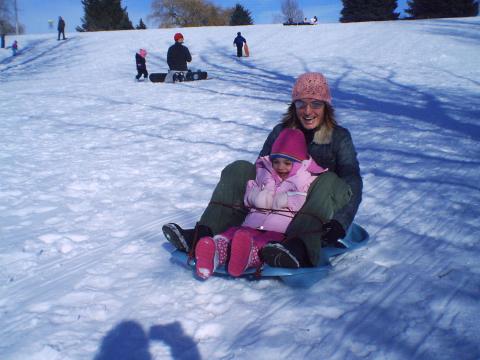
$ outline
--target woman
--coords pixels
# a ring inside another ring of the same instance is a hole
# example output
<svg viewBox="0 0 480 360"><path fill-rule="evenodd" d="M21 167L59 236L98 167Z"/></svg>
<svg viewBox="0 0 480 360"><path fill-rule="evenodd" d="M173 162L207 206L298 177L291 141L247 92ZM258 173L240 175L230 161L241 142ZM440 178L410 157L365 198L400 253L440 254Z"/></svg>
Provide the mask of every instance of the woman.
<svg viewBox="0 0 480 360"><path fill-rule="evenodd" d="M329 87L323 75L319 73L306 73L298 77L292 91L292 102L282 120L272 131L267 138L259 156L269 155L274 142L284 128L297 128L303 132L307 141L309 153L316 163L330 171L319 176L310 187L305 204L292 221L286 231L286 240L280 244L274 243L266 245L260 253L263 260L271 266L296 268L321 265L324 260L322 256L322 246L343 246L338 240L344 237L348 228L352 223L361 201L363 185L355 148L348 130L338 125L335 119ZM164 225L162 229L167 239L179 250L191 252L196 239L225 231L229 227L238 226L243 222L248 211L243 204L243 198L247 181L255 178L255 166L247 161L236 161L226 167L208 205L195 229L184 229L173 223Z"/></svg>

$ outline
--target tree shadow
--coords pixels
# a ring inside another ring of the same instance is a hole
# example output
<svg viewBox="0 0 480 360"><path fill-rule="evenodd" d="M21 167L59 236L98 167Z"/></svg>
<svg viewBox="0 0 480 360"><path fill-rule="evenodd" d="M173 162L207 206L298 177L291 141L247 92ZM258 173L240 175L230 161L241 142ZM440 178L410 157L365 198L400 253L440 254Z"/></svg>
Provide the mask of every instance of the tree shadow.
<svg viewBox="0 0 480 360"><path fill-rule="evenodd" d="M147 334L138 322L131 320L125 320L110 330L104 338L97 354L95 355L94 360L151 360L153 359L149 349L151 341L160 341L170 348L171 357L175 359L202 360L197 345L192 338L186 335L181 325L178 321L169 324L152 326Z"/></svg>
<svg viewBox="0 0 480 360"><path fill-rule="evenodd" d="M471 42L474 44L478 44L480 41L480 34L479 32L480 22L478 22L463 20L440 19L433 22L429 22L428 25L426 23L425 25L430 33L444 37L455 37L459 40L465 42Z"/></svg>

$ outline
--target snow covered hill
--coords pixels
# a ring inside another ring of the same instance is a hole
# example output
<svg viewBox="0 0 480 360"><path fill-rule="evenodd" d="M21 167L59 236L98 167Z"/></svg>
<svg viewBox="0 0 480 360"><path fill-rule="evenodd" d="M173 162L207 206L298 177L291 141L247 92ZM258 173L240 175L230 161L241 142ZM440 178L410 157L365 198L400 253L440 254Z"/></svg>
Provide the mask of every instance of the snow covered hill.
<svg viewBox="0 0 480 360"><path fill-rule="evenodd" d="M13 59L7 49L0 51L0 359L73 359L480 359L480 224L480 56L480 22L478 18L430 20L287 27L276 25L181 29L193 57L192 67L208 71L213 80L172 85L135 82L134 53L141 47L148 49L147 65L150 72L166 71L166 51L178 29L67 34L68 40L59 42L52 34L19 36L20 54ZM285 112L295 77L306 71L322 71L329 79L339 120L351 131L358 151L365 185L362 204L356 219L372 236L368 246L345 257L327 277L309 288L291 288L276 280L249 281L244 279L212 278L202 283L188 270L171 262L161 225L172 221L191 227L206 205L223 167L235 159L254 160L268 133ZM232 40L240 30L249 43L251 58L236 59Z"/></svg>

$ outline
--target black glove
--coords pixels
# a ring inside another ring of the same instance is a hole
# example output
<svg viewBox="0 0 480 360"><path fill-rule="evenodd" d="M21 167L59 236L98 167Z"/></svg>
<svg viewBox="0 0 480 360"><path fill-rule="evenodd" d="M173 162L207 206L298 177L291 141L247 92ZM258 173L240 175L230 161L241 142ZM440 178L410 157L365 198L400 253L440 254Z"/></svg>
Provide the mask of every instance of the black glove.
<svg viewBox="0 0 480 360"><path fill-rule="evenodd" d="M347 247L337 240L341 238L345 237L346 233L341 224L336 220L331 220L322 226L323 231L322 242L327 246L331 246L339 248L345 248Z"/></svg>

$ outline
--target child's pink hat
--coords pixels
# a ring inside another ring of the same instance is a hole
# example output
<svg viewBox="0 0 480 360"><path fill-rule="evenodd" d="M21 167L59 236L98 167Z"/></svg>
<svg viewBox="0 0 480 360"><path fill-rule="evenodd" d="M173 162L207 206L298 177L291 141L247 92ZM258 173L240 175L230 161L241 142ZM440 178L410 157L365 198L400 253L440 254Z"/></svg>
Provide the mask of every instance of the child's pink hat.
<svg viewBox="0 0 480 360"><path fill-rule="evenodd" d="M287 128L282 131L274 142L271 150L270 159L280 158L278 157L286 158L290 160L300 162L309 158L305 137L302 131L298 129Z"/></svg>
<svg viewBox="0 0 480 360"><path fill-rule="evenodd" d="M140 48L139 53L142 57L145 57L147 55L147 51L145 49L141 49Z"/></svg>
<svg viewBox="0 0 480 360"><path fill-rule="evenodd" d="M332 100L328 84L326 79L321 73L313 72L305 73L299 76L292 90L292 102L301 99L313 99L328 102L330 105Z"/></svg>

